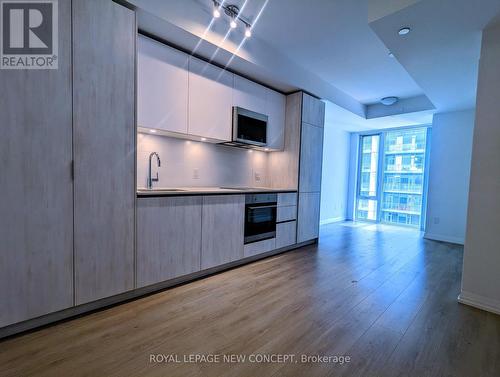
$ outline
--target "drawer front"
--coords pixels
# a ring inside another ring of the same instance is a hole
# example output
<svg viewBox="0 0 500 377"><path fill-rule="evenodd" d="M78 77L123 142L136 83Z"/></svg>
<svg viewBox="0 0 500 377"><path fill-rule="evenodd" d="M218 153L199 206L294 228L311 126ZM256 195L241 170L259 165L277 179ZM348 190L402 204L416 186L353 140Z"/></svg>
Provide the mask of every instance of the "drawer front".
<svg viewBox="0 0 500 377"><path fill-rule="evenodd" d="M292 206L282 206L277 208L277 222L280 222L292 220L296 220L297 211L297 207L294 205Z"/></svg>
<svg viewBox="0 0 500 377"><path fill-rule="evenodd" d="M245 245L244 248L244 257L248 257L259 254L274 250L275 249L276 239L272 238L273 239L269 239L251 243Z"/></svg>
<svg viewBox="0 0 500 377"><path fill-rule="evenodd" d="M277 224L276 235L276 249L292 245L296 243L296 221L289 222Z"/></svg>
<svg viewBox="0 0 500 377"><path fill-rule="evenodd" d="M278 196L278 203L277 201L278 206L296 206L297 204L297 193L279 193Z"/></svg>

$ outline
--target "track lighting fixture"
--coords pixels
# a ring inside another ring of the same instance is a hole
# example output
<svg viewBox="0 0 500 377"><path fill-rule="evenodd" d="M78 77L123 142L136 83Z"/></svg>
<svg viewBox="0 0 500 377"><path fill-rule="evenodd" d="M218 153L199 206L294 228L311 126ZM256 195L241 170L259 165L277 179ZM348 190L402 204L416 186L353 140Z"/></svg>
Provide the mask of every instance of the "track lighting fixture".
<svg viewBox="0 0 500 377"><path fill-rule="evenodd" d="M220 11L218 3L214 1L213 4L213 17L215 18L219 18L221 14Z"/></svg>
<svg viewBox="0 0 500 377"><path fill-rule="evenodd" d="M240 15L240 11L239 7L233 4L225 5L217 0L212 0L213 4L213 18L220 18L222 10L230 19L230 29L236 29L238 25L238 20L245 25L245 37L249 39L252 35L252 26L247 20L243 19Z"/></svg>
<svg viewBox="0 0 500 377"><path fill-rule="evenodd" d="M250 38L252 36L251 27L247 25L245 28L245 37Z"/></svg>

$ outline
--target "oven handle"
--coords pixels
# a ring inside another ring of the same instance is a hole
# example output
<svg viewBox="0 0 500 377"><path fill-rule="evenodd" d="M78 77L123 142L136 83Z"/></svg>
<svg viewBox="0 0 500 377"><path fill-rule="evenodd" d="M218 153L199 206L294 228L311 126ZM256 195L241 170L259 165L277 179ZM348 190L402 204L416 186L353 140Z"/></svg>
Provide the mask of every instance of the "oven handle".
<svg viewBox="0 0 500 377"><path fill-rule="evenodd" d="M247 208L252 210L256 209L269 208L276 208L277 206L275 203L274 205L258 206L248 206Z"/></svg>

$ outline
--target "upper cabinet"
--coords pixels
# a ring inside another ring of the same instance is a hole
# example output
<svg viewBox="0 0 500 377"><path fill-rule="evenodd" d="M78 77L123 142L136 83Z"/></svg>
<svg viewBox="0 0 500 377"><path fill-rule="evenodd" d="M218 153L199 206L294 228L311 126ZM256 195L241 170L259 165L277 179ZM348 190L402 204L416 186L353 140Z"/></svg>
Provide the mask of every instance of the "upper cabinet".
<svg viewBox="0 0 500 377"><path fill-rule="evenodd" d="M188 134L224 141L230 141L232 136L232 114L233 86L234 74L196 58L191 56L189 66L189 115Z"/></svg>
<svg viewBox="0 0 500 377"><path fill-rule="evenodd" d="M269 115L267 111L267 95L268 91L267 88L254 82L237 75L235 75L234 80L233 101L233 105L244 108L249 110L267 115Z"/></svg>
<svg viewBox="0 0 500 377"><path fill-rule="evenodd" d="M286 96L264 86L160 43L144 36L138 36L138 91L138 127L156 129L172 133L171 136L205 138L211 142L225 142L232 140L232 107L236 106L269 116L268 117L267 148L271 150L283 150L284 144Z"/></svg>
<svg viewBox="0 0 500 377"><path fill-rule="evenodd" d="M316 126L322 127L324 126L325 110L325 103L317 99L306 93L303 93L302 119L303 122Z"/></svg>
<svg viewBox="0 0 500 377"><path fill-rule="evenodd" d="M272 150L283 150L284 144L285 116L286 96L240 76L235 75L234 80L233 101L233 105L257 112L268 116L267 139L267 147Z"/></svg>
<svg viewBox="0 0 500 377"><path fill-rule="evenodd" d="M189 59L188 55L146 37L138 36L138 66L137 70L138 92L137 110L139 127L151 128L184 134L188 132L188 65Z"/></svg>

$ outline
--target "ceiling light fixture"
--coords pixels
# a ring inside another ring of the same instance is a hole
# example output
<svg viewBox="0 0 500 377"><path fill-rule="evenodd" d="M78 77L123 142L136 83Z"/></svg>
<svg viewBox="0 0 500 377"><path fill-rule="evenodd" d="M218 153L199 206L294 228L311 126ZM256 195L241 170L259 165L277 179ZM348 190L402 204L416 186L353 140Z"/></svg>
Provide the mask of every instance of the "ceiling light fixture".
<svg viewBox="0 0 500 377"><path fill-rule="evenodd" d="M384 105L389 106L395 104L397 101L398 103L398 97L392 96L388 97L386 97L382 98L380 102Z"/></svg>
<svg viewBox="0 0 500 377"><path fill-rule="evenodd" d="M220 18L222 9L226 15L230 18L230 29L236 29L238 25L238 21L245 25L245 34L244 34L246 38L250 38L252 35L252 24L240 15L240 10L238 6L233 4L226 5L222 3L217 0L213 0L213 18Z"/></svg>
<svg viewBox="0 0 500 377"><path fill-rule="evenodd" d="M394 58L394 54L391 52L389 52L388 55L389 57Z"/></svg>
<svg viewBox="0 0 500 377"><path fill-rule="evenodd" d="M405 27L401 28L398 32L399 35L402 36L409 34L411 30L409 27Z"/></svg>
<svg viewBox="0 0 500 377"><path fill-rule="evenodd" d="M158 132L154 129L150 129L150 133L155 133Z"/></svg>

